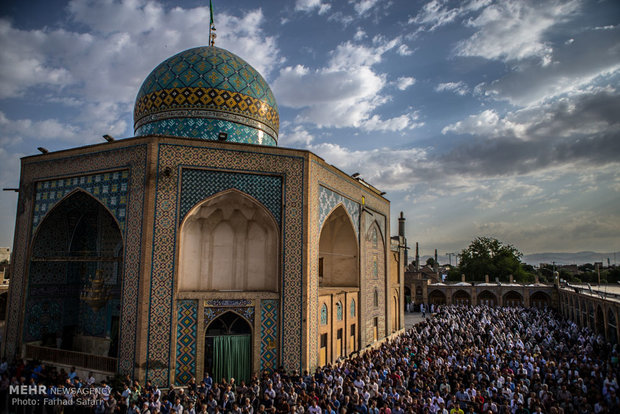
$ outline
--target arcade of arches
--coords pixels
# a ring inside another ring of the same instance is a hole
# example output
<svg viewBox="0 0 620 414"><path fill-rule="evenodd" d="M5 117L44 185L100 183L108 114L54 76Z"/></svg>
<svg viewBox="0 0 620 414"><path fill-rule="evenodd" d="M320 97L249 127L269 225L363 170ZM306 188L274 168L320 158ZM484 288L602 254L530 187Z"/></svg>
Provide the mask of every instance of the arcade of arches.
<svg viewBox="0 0 620 414"><path fill-rule="evenodd" d="M417 292L413 299L421 303L440 305L444 304L467 305L474 303L481 305L514 307L518 306L543 308L550 307L558 309L564 316L580 325L589 327L604 336L610 341L617 343L620 333L618 323L620 303L617 296L611 295L605 298L582 289L577 292L572 288L561 287L540 284L534 285L520 285L516 284L496 285L485 283L475 284L467 283L445 284L428 284L423 280L415 280L404 288Z"/></svg>
<svg viewBox="0 0 620 414"><path fill-rule="evenodd" d="M579 293L571 289L561 288L559 291L559 311L566 317L581 326L587 326L594 331L602 335L609 341L617 344L620 337L620 330L618 324L618 320L620 313L620 303L617 298L604 298L586 293L581 292Z"/></svg>

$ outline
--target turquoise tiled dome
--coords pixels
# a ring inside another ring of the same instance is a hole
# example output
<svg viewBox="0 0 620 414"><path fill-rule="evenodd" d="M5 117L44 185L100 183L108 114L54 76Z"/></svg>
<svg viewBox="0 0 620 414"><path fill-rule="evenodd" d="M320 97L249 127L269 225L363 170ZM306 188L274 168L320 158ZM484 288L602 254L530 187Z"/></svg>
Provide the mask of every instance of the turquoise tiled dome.
<svg viewBox="0 0 620 414"><path fill-rule="evenodd" d="M217 140L220 132L227 132L227 141L267 145L276 145L279 131L279 117L277 105L272 92L265 80L255 69L242 59L226 50L212 46L205 46L186 50L164 61L151 72L142 85L136 99L134 114L134 128L136 136L156 134Z"/></svg>

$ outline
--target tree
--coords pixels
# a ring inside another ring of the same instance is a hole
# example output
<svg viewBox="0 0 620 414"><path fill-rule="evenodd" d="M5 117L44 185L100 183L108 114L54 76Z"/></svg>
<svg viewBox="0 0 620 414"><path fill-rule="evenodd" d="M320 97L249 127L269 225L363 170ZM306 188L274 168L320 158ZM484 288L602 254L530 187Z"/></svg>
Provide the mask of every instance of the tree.
<svg viewBox="0 0 620 414"><path fill-rule="evenodd" d="M493 280L496 276L501 281L508 281L511 273L518 282L528 282L533 280L534 276L524 270L521 261L522 253L511 245L503 243L495 238L485 237L478 237L472 241L468 248L462 250L460 257L459 272L466 275L467 280L475 281L478 280L484 280L486 274Z"/></svg>
<svg viewBox="0 0 620 414"><path fill-rule="evenodd" d="M435 266L435 262L434 258L430 257L426 260L426 265L430 267L434 267Z"/></svg>

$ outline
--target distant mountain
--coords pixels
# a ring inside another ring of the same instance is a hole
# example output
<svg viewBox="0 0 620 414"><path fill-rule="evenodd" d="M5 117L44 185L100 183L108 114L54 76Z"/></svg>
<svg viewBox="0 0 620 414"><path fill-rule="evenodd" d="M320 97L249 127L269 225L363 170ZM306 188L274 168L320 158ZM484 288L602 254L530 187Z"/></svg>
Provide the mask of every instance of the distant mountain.
<svg viewBox="0 0 620 414"><path fill-rule="evenodd" d="M611 265L616 264L620 261L620 252L612 253L600 253L589 251L572 253L557 253L551 252L523 255L522 262L535 266L537 266L541 263L548 263L550 264L554 262L558 265L568 265L573 264L580 265L588 263L603 262L603 266L607 266L607 261L608 257ZM450 263L448 255L438 255L438 260L441 265ZM434 256L425 255L420 258L421 264L425 264L427 259ZM451 259L452 265L456 265L456 259L453 255ZM410 256L409 259L412 260L415 258Z"/></svg>
<svg viewBox="0 0 620 414"><path fill-rule="evenodd" d="M584 252L568 253L555 253L551 252L531 254L523 256L522 261L531 265L537 266L541 263L551 263L555 262L558 265L567 265L574 264L581 265L587 263L603 262L603 266L607 266L608 258L611 265L618 263L615 261L620 258L620 252L613 253L600 253L589 251L582 251Z"/></svg>

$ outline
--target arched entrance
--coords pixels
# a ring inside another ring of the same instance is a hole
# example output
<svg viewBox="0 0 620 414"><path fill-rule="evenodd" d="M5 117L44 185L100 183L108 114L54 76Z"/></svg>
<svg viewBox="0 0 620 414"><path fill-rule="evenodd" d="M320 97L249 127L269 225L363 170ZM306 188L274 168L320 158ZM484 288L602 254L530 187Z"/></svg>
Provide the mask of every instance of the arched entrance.
<svg viewBox="0 0 620 414"><path fill-rule="evenodd" d="M503 305L509 307L517 307L522 306L523 302L523 300L522 295L515 291L509 291L504 295L503 300Z"/></svg>
<svg viewBox="0 0 620 414"><path fill-rule="evenodd" d="M319 262L318 266L319 280L319 287L359 287L358 256L358 252L357 237L350 219L346 211L342 206L338 206L330 215L326 220L321 231L319 242ZM370 272L374 271L374 267Z"/></svg>
<svg viewBox="0 0 620 414"><path fill-rule="evenodd" d="M530 296L530 306L532 307L536 307L542 309L548 307L550 304L550 297L544 292L539 291L534 293Z"/></svg>
<svg viewBox="0 0 620 414"><path fill-rule="evenodd" d="M454 294L452 299L452 303L456 305L468 306L471 305L471 298L469 294L466 291L462 290L457 290Z"/></svg>
<svg viewBox="0 0 620 414"><path fill-rule="evenodd" d="M580 318L580 325L583 327L587 326L587 316L586 303L584 299L579 300Z"/></svg>
<svg viewBox="0 0 620 414"><path fill-rule="evenodd" d="M8 295L7 292L3 292L5 293L0 294L0 321L4 321L6 318L7 299Z"/></svg>
<svg viewBox="0 0 620 414"><path fill-rule="evenodd" d="M188 374L174 378L179 384L184 383L192 376L200 376L207 371L218 382L222 377L248 380L253 364L256 370L270 371L278 367L277 350L279 346L278 329L280 322L278 315L280 285L280 230L278 222L270 210L251 196L237 190L226 190L210 197L197 204L189 211L180 228L177 291L187 299L199 300L204 299L209 313L205 317L205 348L202 354L197 350L192 350L190 355L178 351L182 344L177 344L176 371ZM252 346L259 332L253 332L253 318L245 311L264 312L270 321L269 336L263 343ZM177 334L186 328L182 319L178 319ZM196 342L200 342L201 329L195 328ZM187 323L198 323L194 319Z"/></svg>
<svg viewBox="0 0 620 414"><path fill-rule="evenodd" d="M404 290L405 302L405 309L407 309L408 305L411 303L412 299L411 295L411 291L410 287L406 286L405 286Z"/></svg>
<svg viewBox="0 0 620 414"><path fill-rule="evenodd" d="M397 329L398 331L399 326L399 322L400 312L398 304L398 300L397 296L393 296L392 323L392 333L396 332Z"/></svg>
<svg viewBox="0 0 620 414"><path fill-rule="evenodd" d="M101 356L117 357L119 336L123 241L119 225L116 220L103 204L84 191L76 191L57 203L38 226L33 242L32 255L28 279L28 294L24 337L26 342L38 341L43 347L53 347Z"/></svg>
<svg viewBox="0 0 620 414"><path fill-rule="evenodd" d="M347 294L352 300L359 300L359 291L360 281L358 240L354 225L349 215L343 206L339 204L324 221L319 238L318 267L319 301L325 303L321 307L320 313L321 323L317 340L320 352L318 361L320 365L336 361L341 356L345 356L359 347L356 340L359 336L360 330L357 313L345 315L344 306L340 300L333 300L334 287ZM367 236L363 240L366 245L367 251L371 261L365 268L369 269L371 283L383 278L384 258L377 253L383 251L383 242L376 228L372 227ZM376 301L370 312L370 316L386 306L385 295L377 292ZM387 319L384 324L391 323ZM327 319L325 315L331 315Z"/></svg>
<svg viewBox="0 0 620 414"><path fill-rule="evenodd" d="M601 306L599 305L597 306L596 315L596 332L604 336L605 336L605 327L604 314Z"/></svg>
<svg viewBox="0 0 620 414"><path fill-rule="evenodd" d="M478 304L481 305L492 306L496 306L497 302L497 299L495 295L489 291L485 290L478 295Z"/></svg>
<svg viewBox="0 0 620 414"><path fill-rule="evenodd" d="M612 343L617 343L618 341L617 330L617 323L613 309L610 308L607 313L608 318L607 325L607 337L608 341Z"/></svg>
<svg viewBox="0 0 620 414"><path fill-rule="evenodd" d="M429 295L429 304L440 305L445 305L446 303L446 297L445 293L440 290L433 290Z"/></svg>
<svg viewBox="0 0 620 414"><path fill-rule="evenodd" d="M236 381L249 381L252 370L252 348L251 344L252 332L250 324L241 316L236 313L229 311L215 319L208 326L205 333L205 372L210 372L217 383L224 377L227 381L234 377Z"/></svg>

